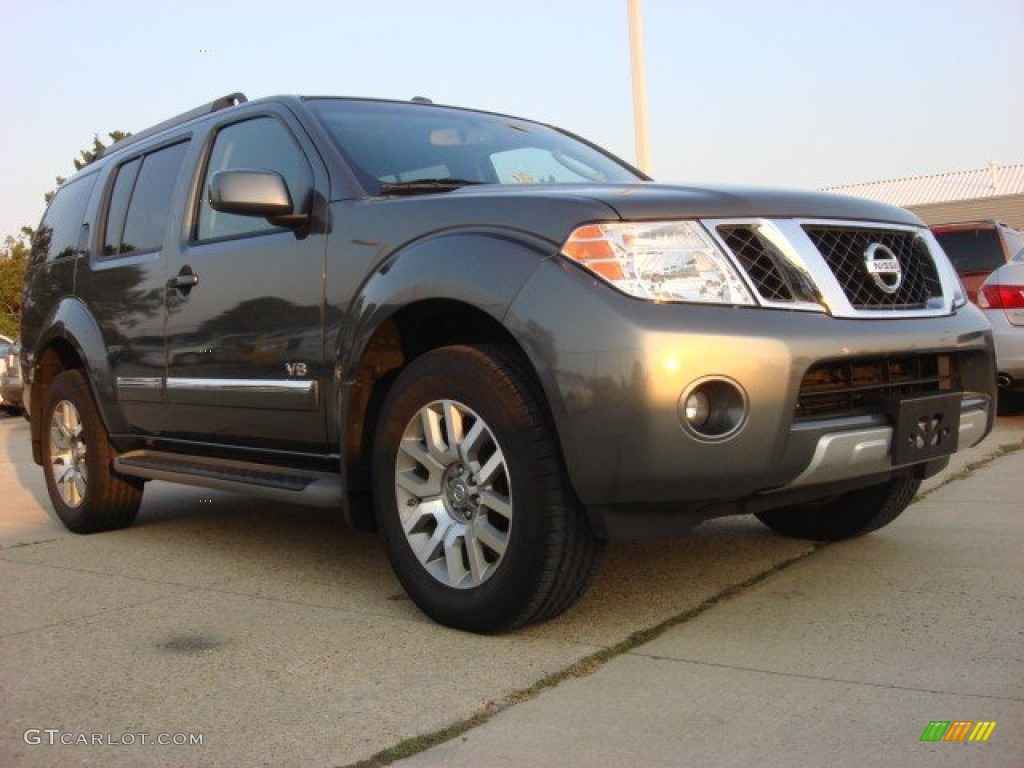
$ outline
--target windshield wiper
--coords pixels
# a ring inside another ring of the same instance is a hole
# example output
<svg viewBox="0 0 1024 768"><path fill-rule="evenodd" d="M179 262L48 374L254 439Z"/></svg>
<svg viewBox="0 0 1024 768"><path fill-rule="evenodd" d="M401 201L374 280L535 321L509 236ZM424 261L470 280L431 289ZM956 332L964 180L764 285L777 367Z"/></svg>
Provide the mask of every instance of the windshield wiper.
<svg viewBox="0 0 1024 768"><path fill-rule="evenodd" d="M381 183L379 189L381 195L412 195L451 191L465 186L482 184L486 182L465 179L451 178L433 178L399 182Z"/></svg>

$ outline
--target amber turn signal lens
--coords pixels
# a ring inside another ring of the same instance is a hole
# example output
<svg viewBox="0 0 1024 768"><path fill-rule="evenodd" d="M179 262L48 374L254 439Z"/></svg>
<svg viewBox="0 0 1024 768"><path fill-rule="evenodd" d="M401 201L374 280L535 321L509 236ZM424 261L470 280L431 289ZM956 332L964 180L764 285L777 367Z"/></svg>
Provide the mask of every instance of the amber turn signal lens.
<svg viewBox="0 0 1024 768"><path fill-rule="evenodd" d="M586 225L575 230L563 249L563 253L592 271L611 281L622 280L625 276L621 261L616 256L613 245L599 225Z"/></svg>

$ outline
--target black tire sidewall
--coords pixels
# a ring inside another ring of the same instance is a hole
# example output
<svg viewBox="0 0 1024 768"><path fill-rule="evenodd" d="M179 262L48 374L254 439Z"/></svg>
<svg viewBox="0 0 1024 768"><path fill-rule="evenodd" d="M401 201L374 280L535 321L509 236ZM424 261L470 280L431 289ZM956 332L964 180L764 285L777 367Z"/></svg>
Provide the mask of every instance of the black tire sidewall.
<svg viewBox="0 0 1024 768"><path fill-rule="evenodd" d="M113 452L108 441L106 429L100 417L84 375L79 370L69 370L55 376L49 388L41 414L41 444L47 490L57 516L68 529L77 533L87 533L123 527L133 521L141 496L141 483L115 476L111 465ZM56 405L63 401L71 402L78 412L82 427L82 439L86 447L86 489L81 503L76 508L66 504L57 489L50 463L52 418Z"/></svg>
<svg viewBox="0 0 1024 768"><path fill-rule="evenodd" d="M559 513L558 499L544 489L541 480L552 468L540 466L527 435L538 426L525 416L529 411L522 400L533 396L522 387L510 386L508 377L496 372L484 354L469 348L448 348L428 354L411 364L396 381L383 406L374 447L374 487L378 519L396 573L404 588L427 615L446 625L474 631L495 631L507 623L504 618L519 615L537 592L550 534L550 515ZM398 516L394 474L399 442L412 417L427 403L445 399L458 401L478 414L488 426L502 450L509 474L513 511L508 547L497 570L478 587L459 589L441 584L423 568L406 538Z"/></svg>
<svg viewBox="0 0 1024 768"><path fill-rule="evenodd" d="M911 474L893 478L885 483L849 492L829 501L773 510L756 515L764 524L778 532L791 537L821 541L837 541L851 538L872 532L881 528L895 520L909 505L920 485L920 480Z"/></svg>

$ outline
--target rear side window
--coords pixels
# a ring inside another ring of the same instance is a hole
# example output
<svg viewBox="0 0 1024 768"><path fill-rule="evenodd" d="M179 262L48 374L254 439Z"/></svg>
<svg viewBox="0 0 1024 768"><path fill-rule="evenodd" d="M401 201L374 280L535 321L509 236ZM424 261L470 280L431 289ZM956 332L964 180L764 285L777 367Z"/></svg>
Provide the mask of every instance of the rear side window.
<svg viewBox="0 0 1024 768"><path fill-rule="evenodd" d="M203 193L200 204L195 236L198 241L262 233L279 229L263 218L216 212L209 204L209 179L217 171L239 169L275 171L283 177L292 200L294 210L301 211L306 208L313 184L312 171L305 156L288 131L278 120L268 117L250 119L224 127L219 131L212 149L202 187Z"/></svg>
<svg viewBox="0 0 1024 768"><path fill-rule="evenodd" d="M125 164L118 169L108 211L104 239L104 256L110 256L156 250L160 248L164 240L175 188L188 145L184 142L158 150Z"/></svg>
<svg viewBox="0 0 1024 768"><path fill-rule="evenodd" d="M994 228L978 229L935 233L936 238L952 262L957 272L963 274L991 272L1004 263L1005 258L998 233Z"/></svg>
<svg viewBox="0 0 1024 768"><path fill-rule="evenodd" d="M124 165L118 170L107 214L103 255L112 256L118 253L121 244L125 219L135 182L142 164L142 158L138 158Z"/></svg>
<svg viewBox="0 0 1024 768"><path fill-rule="evenodd" d="M96 173L72 180L60 187L47 210L34 236L32 244L32 259L33 263L76 255L84 244L82 242L85 211L97 177Z"/></svg>

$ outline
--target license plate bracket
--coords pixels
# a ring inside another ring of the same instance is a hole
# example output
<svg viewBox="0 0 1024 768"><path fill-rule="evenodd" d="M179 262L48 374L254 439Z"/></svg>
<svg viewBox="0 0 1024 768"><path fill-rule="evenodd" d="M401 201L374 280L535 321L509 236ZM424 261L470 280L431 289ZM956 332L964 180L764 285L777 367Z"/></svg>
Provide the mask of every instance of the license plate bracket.
<svg viewBox="0 0 1024 768"><path fill-rule="evenodd" d="M946 394L907 398L896 401L892 404L892 415L894 427L892 450L892 462L895 467L947 456L957 451L962 400L961 393Z"/></svg>

